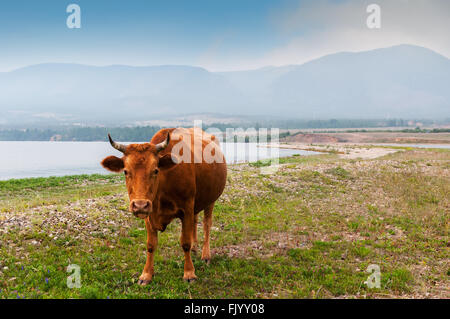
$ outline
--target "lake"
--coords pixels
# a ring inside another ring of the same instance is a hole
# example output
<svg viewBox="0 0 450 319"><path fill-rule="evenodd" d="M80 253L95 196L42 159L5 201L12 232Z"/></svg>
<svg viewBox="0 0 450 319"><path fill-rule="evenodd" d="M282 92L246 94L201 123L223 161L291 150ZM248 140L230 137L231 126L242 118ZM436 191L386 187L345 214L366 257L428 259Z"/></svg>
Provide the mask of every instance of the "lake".
<svg viewBox="0 0 450 319"><path fill-rule="evenodd" d="M121 153L112 148L108 142L32 142L0 141L1 156L0 157L0 180L34 177L40 177L57 176L100 173L103 174L109 173L100 165L101 160L108 155L112 155L121 156ZM317 154L316 152L297 150L259 147L253 143L223 143L222 146L228 164L246 162L250 162L272 158L291 156L295 154L302 155L308 155Z"/></svg>

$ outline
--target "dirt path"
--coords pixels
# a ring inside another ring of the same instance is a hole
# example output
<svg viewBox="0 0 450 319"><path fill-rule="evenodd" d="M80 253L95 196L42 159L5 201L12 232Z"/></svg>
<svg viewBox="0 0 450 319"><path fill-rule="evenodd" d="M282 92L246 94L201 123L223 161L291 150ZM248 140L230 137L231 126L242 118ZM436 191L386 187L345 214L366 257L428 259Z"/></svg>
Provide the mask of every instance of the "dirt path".
<svg viewBox="0 0 450 319"><path fill-rule="evenodd" d="M275 147L287 149L295 149L312 151L328 153L337 153L340 158L353 159L373 159L397 152L402 151L401 149L397 149L382 147L376 147L364 145L336 143L331 144L321 145L302 143L291 143L287 144L272 144L267 147Z"/></svg>

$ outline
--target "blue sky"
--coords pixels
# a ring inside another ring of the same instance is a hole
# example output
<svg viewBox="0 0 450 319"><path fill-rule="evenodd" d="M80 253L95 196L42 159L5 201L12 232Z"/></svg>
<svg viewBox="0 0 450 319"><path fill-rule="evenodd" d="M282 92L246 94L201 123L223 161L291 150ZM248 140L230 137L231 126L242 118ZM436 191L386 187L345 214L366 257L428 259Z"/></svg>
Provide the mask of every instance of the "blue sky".
<svg viewBox="0 0 450 319"><path fill-rule="evenodd" d="M301 63L320 56L344 50L358 51L404 43L426 46L448 56L450 49L447 17L449 10L442 16L442 10L450 8L446 0L430 0L424 16L419 19L423 25L412 25L407 17L424 13L424 7L411 8L411 3L420 0L396 1L395 5L386 1L338 0L301 1L297 0L214 0L156 1L54 0L17 0L0 2L0 71L6 71L31 64L53 62L83 63L97 65L123 64L138 65L180 64L201 66L211 70L235 70L261 67L267 65L281 65ZM364 24L366 17L365 6L373 1L382 4L385 25L378 33L367 29ZM66 25L66 6L76 2L81 8L82 29L68 29Z"/></svg>

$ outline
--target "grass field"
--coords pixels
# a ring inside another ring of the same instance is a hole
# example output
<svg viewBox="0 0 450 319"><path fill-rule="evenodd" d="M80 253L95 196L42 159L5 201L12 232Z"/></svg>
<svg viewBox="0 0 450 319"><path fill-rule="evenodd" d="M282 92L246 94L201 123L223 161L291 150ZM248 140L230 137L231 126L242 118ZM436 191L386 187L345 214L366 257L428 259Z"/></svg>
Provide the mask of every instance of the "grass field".
<svg viewBox="0 0 450 319"><path fill-rule="evenodd" d="M135 218L127 210L127 196L122 175L99 175L17 180L0 182L0 298L392 298L450 298L449 236L450 152L445 150L407 150L370 160L340 159L337 153L281 159L281 167L275 175L260 175L261 163L230 166L226 190L215 208L211 240L212 258L210 265L202 263L199 252L193 256L198 280L192 284L183 281L183 254L179 244L180 224L178 220L169 225L166 231L160 234L153 281L144 288L136 284L145 262L146 233L143 221ZM67 267L70 263L81 266L81 288L67 289ZM365 271L371 263L379 265L381 272L381 288L368 288L364 282L370 274ZM199 240L203 229L199 226Z"/></svg>

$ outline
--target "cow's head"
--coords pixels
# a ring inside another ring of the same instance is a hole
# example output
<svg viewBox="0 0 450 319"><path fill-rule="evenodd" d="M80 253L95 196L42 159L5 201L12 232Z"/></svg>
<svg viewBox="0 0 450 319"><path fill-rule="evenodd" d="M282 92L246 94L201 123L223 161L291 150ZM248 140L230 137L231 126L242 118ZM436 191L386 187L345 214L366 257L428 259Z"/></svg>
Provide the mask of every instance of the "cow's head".
<svg viewBox="0 0 450 319"><path fill-rule="evenodd" d="M149 143L124 145L114 142L108 133L109 140L112 146L124 154L122 158L111 156L106 157L101 163L104 168L113 172L124 172L130 201L129 209L136 217L144 219L152 212L152 204L156 195L160 179L160 172L171 168L177 163L172 160L171 154L167 154L163 156L159 155L168 145L170 141L170 134L168 134L166 140L158 144Z"/></svg>

